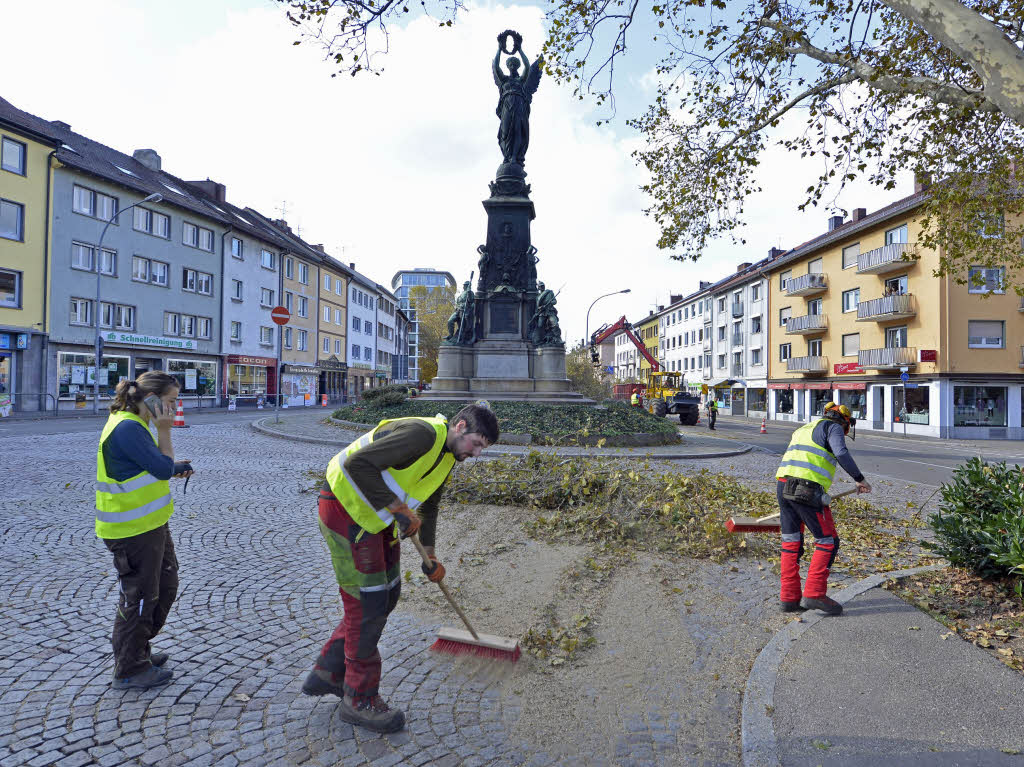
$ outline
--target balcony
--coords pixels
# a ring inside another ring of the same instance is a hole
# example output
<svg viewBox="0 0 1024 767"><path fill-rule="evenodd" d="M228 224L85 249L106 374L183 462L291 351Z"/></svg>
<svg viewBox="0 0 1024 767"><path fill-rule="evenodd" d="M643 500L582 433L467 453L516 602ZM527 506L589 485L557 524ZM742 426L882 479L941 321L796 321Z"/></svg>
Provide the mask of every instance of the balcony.
<svg viewBox="0 0 1024 767"><path fill-rule="evenodd" d="M864 369L896 369L902 366L914 367L917 363L917 349L913 347L883 347L885 348L860 350L858 354L858 364Z"/></svg>
<svg viewBox="0 0 1024 767"><path fill-rule="evenodd" d="M743 346L743 337L741 333L733 333L731 336L731 342L733 346Z"/></svg>
<svg viewBox="0 0 1024 767"><path fill-rule="evenodd" d="M913 295L909 294L902 295L891 295L859 303L857 310L857 322L874 321L881 322L912 317L916 315L916 303Z"/></svg>
<svg viewBox="0 0 1024 767"><path fill-rule="evenodd" d="M788 318L786 325L786 334L791 334L810 335L825 332L827 329L827 315L821 314L813 314Z"/></svg>
<svg viewBox="0 0 1024 767"><path fill-rule="evenodd" d="M733 301L731 308L732 317L737 319L742 317L744 313L744 306L742 301Z"/></svg>
<svg viewBox="0 0 1024 767"><path fill-rule="evenodd" d="M742 362L733 361L730 369L732 377L741 377L744 375L743 364Z"/></svg>
<svg viewBox="0 0 1024 767"><path fill-rule="evenodd" d="M828 369L828 362L827 357L821 356L804 356L802 357L791 357L786 361L787 365L787 372L820 373L827 373Z"/></svg>
<svg viewBox="0 0 1024 767"><path fill-rule="evenodd" d="M787 296L805 296L825 292L827 289L827 280L824 274L818 273L808 273L795 278L790 278L787 283L786 292Z"/></svg>
<svg viewBox="0 0 1024 767"><path fill-rule="evenodd" d="M882 274L905 269L917 262L916 249L916 243L894 243L860 254L858 258L857 274Z"/></svg>
<svg viewBox="0 0 1024 767"><path fill-rule="evenodd" d="M704 351L709 351L712 347L712 341L709 333L705 333L702 343L702 347Z"/></svg>

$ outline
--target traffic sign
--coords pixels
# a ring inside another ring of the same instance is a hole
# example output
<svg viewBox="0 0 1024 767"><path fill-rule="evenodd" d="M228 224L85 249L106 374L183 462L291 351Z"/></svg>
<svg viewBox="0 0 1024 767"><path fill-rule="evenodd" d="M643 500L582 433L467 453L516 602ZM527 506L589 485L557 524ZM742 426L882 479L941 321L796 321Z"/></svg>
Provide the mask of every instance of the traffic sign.
<svg viewBox="0 0 1024 767"><path fill-rule="evenodd" d="M271 310L271 317L274 322L279 325L286 325L290 319L290 312L283 306L277 306Z"/></svg>
<svg viewBox="0 0 1024 767"><path fill-rule="evenodd" d="M905 383L909 380L909 376L907 372L902 372L900 376L901 381Z"/></svg>

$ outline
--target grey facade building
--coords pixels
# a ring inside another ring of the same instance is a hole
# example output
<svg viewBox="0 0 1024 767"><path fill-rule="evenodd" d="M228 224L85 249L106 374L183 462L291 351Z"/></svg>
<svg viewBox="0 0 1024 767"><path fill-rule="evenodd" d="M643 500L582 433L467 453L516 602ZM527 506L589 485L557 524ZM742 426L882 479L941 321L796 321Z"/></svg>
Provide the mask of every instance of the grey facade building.
<svg viewBox="0 0 1024 767"><path fill-rule="evenodd" d="M349 284L348 317L348 353L347 357L349 392L350 397L358 397L362 391L375 385L377 368L377 321L378 301L377 282L356 271L354 263L350 263L349 268L352 274Z"/></svg>
<svg viewBox="0 0 1024 767"><path fill-rule="evenodd" d="M427 268L416 268L412 270L401 270L393 276L391 285L400 307L410 320L409 337L409 364L408 381L416 383L421 382L420 371L419 327L415 302L410 300L410 292L414 287L423 286L429 291L446 286L454 290L456 286L455 279L451 273Z"/></svg>

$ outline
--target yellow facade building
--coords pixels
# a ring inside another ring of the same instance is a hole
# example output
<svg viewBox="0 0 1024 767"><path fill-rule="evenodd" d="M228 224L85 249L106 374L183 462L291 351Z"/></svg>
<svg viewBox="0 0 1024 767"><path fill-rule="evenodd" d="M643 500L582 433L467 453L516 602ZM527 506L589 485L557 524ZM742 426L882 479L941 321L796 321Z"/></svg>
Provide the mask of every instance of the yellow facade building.
<svg viewBox="0 0 1024 767"><path fill-rule="evenodd" d="M319 294L319 310L318 367L320 371L320 391L332 401L341 401L345 396L347 380L346 354L347 350L347 300L350 277L340 264L326 255L320 267Z"/></svg>
<svg viewBox="0 0 1024 767"><path fill-rule="evenodd" d="M646 319L636 324L637 334L651 357L657 360L659 356L659 328L661 313L653 313ZM642 354L638 354L639 381L646 384L650 382L651 365Z"/></svg>
<svg viewBox="0 0 1024 767"><path fill-rule="evenodd" d="M44 342L48 331L48 257L51 221L50 209L53 155L59 143L55 138L9 123L0 116L0 417L14 410L39 410L49 407L43 392L46 378Z"/></svg>
<svg viewBox="0 0 1024 767"><path fill-rule="evenodd" d="M830 218L828 232L774 259L763 271L769 279L769 416L780 420L809 421L830 401L848 405L858 419L857 429L946 437L1022 439L1021 406L1024 395L1024 311L1014 291L1004 291L1005 270L971 267L967 286L949 277L934 277L941 253L918 246L923 189L915 194L871 214L860 207L849 220Z"/></svg>

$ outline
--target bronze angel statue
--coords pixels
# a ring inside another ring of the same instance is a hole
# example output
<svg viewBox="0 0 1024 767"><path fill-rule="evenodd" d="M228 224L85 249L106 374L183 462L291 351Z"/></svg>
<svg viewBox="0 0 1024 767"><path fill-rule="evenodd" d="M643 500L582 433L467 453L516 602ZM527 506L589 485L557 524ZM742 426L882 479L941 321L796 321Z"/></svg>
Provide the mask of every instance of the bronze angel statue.
<svg viewBox="0 0 1024 767"><path fill-rule="evenodd" d="M525 156L529 143L529 119L532 97L539 85L543 61L539 58L531 64L521 49L522 38L520 34L510 29L497 36L499 47L492 65L493 76L500 93L496 114L500 119L498 139L505 163L525 164ZM506 62L511 74L505 76L500 67L501 53L511 53ZM513 41L512 51L506 50L509 36ZM524 71L521 78L518 72L521 59Z"/></svg>

